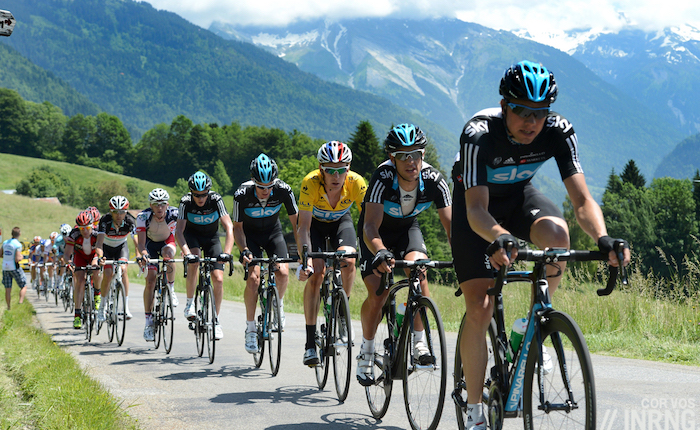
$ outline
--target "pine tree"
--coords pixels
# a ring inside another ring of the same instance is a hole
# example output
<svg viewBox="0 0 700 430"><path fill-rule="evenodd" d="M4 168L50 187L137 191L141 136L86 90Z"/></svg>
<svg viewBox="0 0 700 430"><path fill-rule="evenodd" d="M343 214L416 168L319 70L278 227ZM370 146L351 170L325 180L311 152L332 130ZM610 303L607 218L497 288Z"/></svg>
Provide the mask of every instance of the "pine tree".
<svg viewBox="0 0 700 430"><path fill-rule="evenodd" d="M347 143L354 154L351 169L368 179L376 169L379 164L386 159L384 152L377 137L374 132L372 125L367 121L361 121Z"/></svg>
<svg viewBox="0 0 700 430"><path fill-rule="evenodd" d="M645 187L646 181L644 177L639 170L634 160L630 159L624 168L621 176L620 177L623 183L629 183L633 185L637 188L641 188Z"/></svg>

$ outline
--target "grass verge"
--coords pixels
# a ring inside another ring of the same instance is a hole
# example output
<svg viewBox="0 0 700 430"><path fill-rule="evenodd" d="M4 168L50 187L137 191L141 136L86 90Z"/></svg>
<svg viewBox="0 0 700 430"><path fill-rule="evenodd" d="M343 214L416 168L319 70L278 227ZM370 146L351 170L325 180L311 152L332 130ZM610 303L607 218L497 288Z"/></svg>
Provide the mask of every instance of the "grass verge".
<svg viewBox="0 0 700 430"><path fill-rule="evenodd" d="M0 429L23 429L27 428L50 429L137 429L136 423L121 407L121 403L82 370L77 362L71 355L54 344L49 336L33 324L34 310L29 302L19 305L15 295L11 310L6 312L4 302L0 314L0 411Z"/></svg>

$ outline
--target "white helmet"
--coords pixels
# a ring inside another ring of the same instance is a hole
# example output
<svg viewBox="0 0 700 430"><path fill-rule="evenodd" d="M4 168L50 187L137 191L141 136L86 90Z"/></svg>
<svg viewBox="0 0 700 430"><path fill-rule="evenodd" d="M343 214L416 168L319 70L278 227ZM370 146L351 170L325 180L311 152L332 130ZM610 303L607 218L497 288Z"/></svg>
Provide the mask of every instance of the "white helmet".
<svg viewBox="0 0 700 430"><path fill-rule="evenodd" d="M321 146L317 154L317 158L320 164L331 163L351 163L352 159L352 153L349 146L339 141L329 141Z"/></svg>
<svg viewBox="0 0 700 430"><path fill-rule="evenodd" d="M152 190L149 194L149 203L166 202L169 200L169 193L165 190L161 188L157 188Z"/></svg>

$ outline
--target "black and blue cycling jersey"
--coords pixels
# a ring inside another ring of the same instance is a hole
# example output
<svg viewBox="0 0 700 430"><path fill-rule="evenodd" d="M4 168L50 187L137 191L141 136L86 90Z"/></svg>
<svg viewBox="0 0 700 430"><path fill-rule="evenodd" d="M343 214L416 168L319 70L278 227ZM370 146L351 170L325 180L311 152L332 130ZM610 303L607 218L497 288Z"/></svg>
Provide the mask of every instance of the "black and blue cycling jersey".
<svg viewBox="0 0 700 430"><path fill-rule="evenodd" d="M255 183L251 180L243 183L234 194L234 204L232 214L232 218L234 222L242 222L246 230L267 231L275 227L279 222L279 214L283 204L288 215L297 215L298 209L294 195L290 186L280 179L276 179L272 185L272 192L264 205L257 197Z"/></svg>
<svg viewBox="0 0 700 430"><path fill-rule="evenodd" d="M223 199L218 193L209 190L209 195L205 203L200 207L194 202L190 192L182 197L178 210L178 220L186 220L187 224L185 230L187 232L193 233L199 236L213 236L217 233L219 224L221 217L228 215Z"/></svg>

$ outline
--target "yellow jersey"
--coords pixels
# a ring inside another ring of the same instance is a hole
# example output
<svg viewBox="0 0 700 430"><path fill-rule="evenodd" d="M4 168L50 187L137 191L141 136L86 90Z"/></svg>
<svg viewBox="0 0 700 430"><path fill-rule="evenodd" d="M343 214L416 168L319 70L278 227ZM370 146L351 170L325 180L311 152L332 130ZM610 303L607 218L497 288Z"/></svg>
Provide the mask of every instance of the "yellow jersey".
<svg viewBox="0 0 700 430"><path fill-rule="evenodd" d="M349 211L354 201L360 209L366 192L367 186L364 178L355 172L349 171L345 180L338 203L335 207L332 207L328 199L323 182L322 172L318 169L309 173L302 181L299 203L299 210L307 211L311 211L313 218L323 222L331 222L336 221Z"/></svg>

